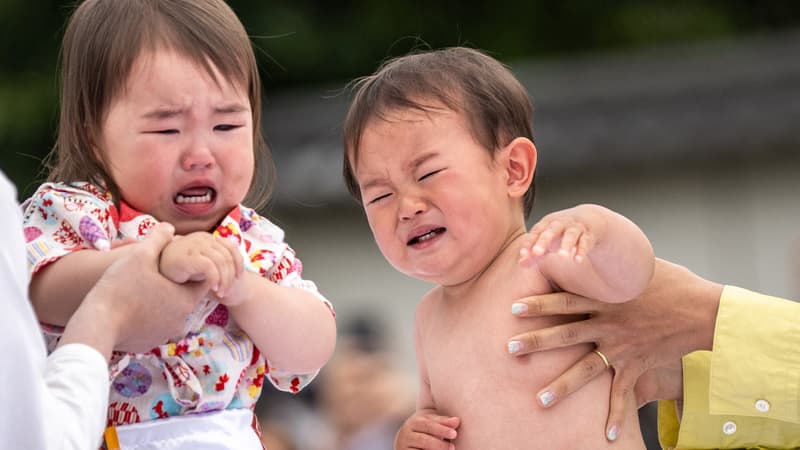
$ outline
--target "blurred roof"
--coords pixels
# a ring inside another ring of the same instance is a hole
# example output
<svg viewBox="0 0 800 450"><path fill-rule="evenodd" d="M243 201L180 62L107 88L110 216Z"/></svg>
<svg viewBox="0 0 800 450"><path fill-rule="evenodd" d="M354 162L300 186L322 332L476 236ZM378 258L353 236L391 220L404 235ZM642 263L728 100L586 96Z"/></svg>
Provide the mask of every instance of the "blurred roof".
<svg viewBox="0 0 800 450"><path fill-rule="evenodd" d="M800 30L667 48L652 48L635 52L573 56L560 60L507 62L533 98L535 110L534 130L539 156L539 171L552 176L574 172L631 170L760 158L771 154L800 154ZM264 128L278 167L275 203L283 207L351 202L342 182L340 130L349 99L340 85L333 90L324 87L271 95L265 105Z"/></svg>

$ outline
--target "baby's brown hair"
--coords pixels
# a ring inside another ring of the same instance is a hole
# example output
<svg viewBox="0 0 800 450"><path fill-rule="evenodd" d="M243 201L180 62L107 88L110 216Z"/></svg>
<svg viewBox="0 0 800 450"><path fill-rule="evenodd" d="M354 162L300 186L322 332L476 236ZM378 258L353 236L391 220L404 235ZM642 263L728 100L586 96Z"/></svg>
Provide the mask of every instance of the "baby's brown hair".
<svg viewBox="0 0 800 450"><path fill-rule="evenodd" d="M348 189L356 200L361 201L360 189L354 175L353 162L357 161L361 138L368 123L375 118L384 119L389 111L400 109L432 110L431 101L437 101L459 114L464 114L470 125L474 138L492 154L517 137L525 137L533 140L532 123L533 109L527 92L506 66L481 51L463 47L453 47L442 49L415 53L389 60L380 66L374 74L356 80L353 84L355 93L344 123L343 132L344 147L343 174ZM527 218L533 208L535 187L533 182L523 198L524 213Z"/></svg>
<svg viewBox="0 0 800 450"><path fill-rule="evenodd" d="M253 48L245 29L231 8L223 0L86 0L77 7L70 18L63 38L61 52L60 120L55 147L48 158L49 181L87 181L107 188L118 203L119 195L118 188L106 169L102 156L93 150L100 138L100 130L111 103L124 90L135 60L144 53L163 48L174 50L205 69L215 81L214 67L228 80L247 90L252 113L255 168L248 194L243 203L254 208L262 207L268 200L274 177L274 165L268 148L261 132L261 84Z"/></svg>

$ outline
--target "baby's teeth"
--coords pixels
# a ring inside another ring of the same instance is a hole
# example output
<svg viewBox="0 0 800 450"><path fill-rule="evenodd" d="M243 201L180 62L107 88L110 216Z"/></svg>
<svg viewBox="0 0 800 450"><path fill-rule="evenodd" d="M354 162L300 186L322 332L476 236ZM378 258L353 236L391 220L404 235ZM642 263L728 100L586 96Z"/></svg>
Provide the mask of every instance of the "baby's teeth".
<svg viewBox="0 0 800 450"><path fill-rule="evenodd" d="M211 201L211 195L212 194L208 193L202 196L184 196L180 194L177 195L176 200L177 203L185 204L188 203L203 203Z"/></svg>

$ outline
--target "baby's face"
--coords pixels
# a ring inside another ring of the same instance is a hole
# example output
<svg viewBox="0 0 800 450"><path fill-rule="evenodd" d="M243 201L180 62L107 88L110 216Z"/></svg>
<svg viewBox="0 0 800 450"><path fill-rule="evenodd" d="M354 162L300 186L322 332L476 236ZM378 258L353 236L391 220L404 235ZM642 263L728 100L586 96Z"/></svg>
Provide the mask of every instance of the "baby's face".
<svg viewBox="0 0 800 450"><path fill-rule="evenodd" d="M361 139L358 160L352 161L367 218L377 243L384 256L396 269L410 276L443 285L458 284L471 278L491 260L506 237L506 231L512 218L512 202L507 194L505 169L471 135L466 119L457 113L439 105L439 109L427 113L414 110L389 111L388 120L372 119L367 125Z"/></svg>
<svg viewBox="0 0 800 450"><path fill-rule="evenodd" d="M245 197L250 185L254 168L253 135L251 107L246 89L231 84L218 72L216 83L204 69L180 54L166 49L140 55L134 64L126 86L112 102L104 119L97 148L111 177L118 185L122 198L135 209L152 215L158 220L172 223L179 234L211 229L236 205Z"/></svg>

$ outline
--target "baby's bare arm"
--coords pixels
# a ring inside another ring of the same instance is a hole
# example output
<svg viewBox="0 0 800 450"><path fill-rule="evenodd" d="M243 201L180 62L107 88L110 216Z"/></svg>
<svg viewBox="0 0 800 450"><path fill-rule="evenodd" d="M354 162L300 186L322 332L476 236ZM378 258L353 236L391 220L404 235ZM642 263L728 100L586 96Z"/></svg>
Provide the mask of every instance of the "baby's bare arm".
<svg viewBox="0 0 800 450"><path fill-rule="evenodd" d="M431 299L427 296L419 302L415 315L415 330L414 334L417 365L420 381L417 402L417 408L414 414L405 421L395 437L394 450L418 449L425 450L454 450L455 446L450 442L457 437L457 429L460 425L460 418L438 415L430 390L427 369L423 355L424 339L422 330L430 313Z"/></svg>
<svg viewBox="0 0 800 450"><path fill-rule="evenodd" d="M301 374L310 373L322 367L330 358L334 350L336 338L336 327L333 315L327 306L313 293L303 289L279 285L253 272L245 272L237 280L225 298L221 298L220 302L227 305L234 320L248 334L255 344L269 359L271 364L283 370Z"/></svg>
<svg viewBox="0 0 800 450"><path fill-rule="evenodd" d="M106 251L100 251L92 249L81 250L66 255L44 267L33 275L30 283L29 290L30 299L39 320L44 323L52 325L64 326L80 305L85 296L111 264L128 253L131 248L129 244Z"/></svg>
<svg viewBox="0 0 800 450"><path fill-rule="evenodd" d="M635 224L623 216L599 205L580 205L573 208L549 214L533 227L525 238L521 252L521 264L529 265L536 261L541 272L545 277L561 289L609 302L627 301L643 292L652 277L655 258L649 240Z"/></svg>

